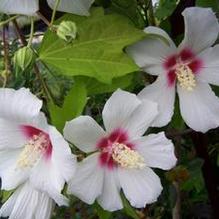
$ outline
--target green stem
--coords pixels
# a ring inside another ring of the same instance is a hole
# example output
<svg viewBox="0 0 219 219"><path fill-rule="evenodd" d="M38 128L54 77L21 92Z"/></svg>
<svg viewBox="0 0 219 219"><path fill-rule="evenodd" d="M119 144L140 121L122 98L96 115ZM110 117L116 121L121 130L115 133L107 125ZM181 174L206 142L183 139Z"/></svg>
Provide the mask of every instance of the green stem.
<svg viewBox="0 0 219 219"><path fill-rule="evenodd" d="M50 95L49 88L48 90L47 85L42 76L37 64L35 63L33 67L34 69L34 71L39 81L40 82L44 93L47 101L50 100L54 101ZM18 36L20 39L23 45L24 46L28 45L27 44L26 40L18 24L17 24L16 20L13 21L14 25L14 26Z"/></svg>
<svg viewBox="0 0 219 219"><path fill-rule="evenodd" d="M8 26L7 24L3 26L3 33L2 31L3 37L2 35L3 43L4 58L5 72L4 70L2 75L3 77L3 86L1 87L6 87L8 79L8 77L11 71L10 60L9 52L8 35L7 30Z"/></svg>
<svg viewBox="0 0 219 219"><path fill-rule="evenodd" d="M50 27L50 23L38 10L36 13L41 20L49 27Z"/></svg>
<svg viewBox="0 0 219 219"><path fill-rule="evenodd" d="M148 16L149 25L156 26L155 18L154 15L154 11L153 7L152 0L149 0L148 10L148 14L149 18Z"/></svg>
<svg viewBox="0 0 219 219"><path fill-rule="evenodd" d="M31 19L31 27L30 36L28 42L27 47L30 47L31 46L34 34L34 18L33 17L29 18Z"/></svg>
<svg viewBox="0 0 219 219"><path fill-rule="evenodd" d="M12 21L18 17L20 16L18 15L14 15L16 16L13 16L8 19L4 21L0 22L0 27L10 22L11 21Z"/></svg>
<svg viewBox="0 0 219 219"><path fill-rule="evenodd" d="M57 9L60 3L60 0L56 0L54 9L53 10L52 16L50 24L52 26L54 22Z"/></svg>
<svg viewBox="0 0 219 219"><path fill-rule="evenodd" d="M45 81L44 80L44 79L41 74L41 73L37 64L35 63L33 67L34 69L34 71L42 86L47 102L48 100L52 100L53 102L53 99L51 95L50 96L50 92Z"/></svg>

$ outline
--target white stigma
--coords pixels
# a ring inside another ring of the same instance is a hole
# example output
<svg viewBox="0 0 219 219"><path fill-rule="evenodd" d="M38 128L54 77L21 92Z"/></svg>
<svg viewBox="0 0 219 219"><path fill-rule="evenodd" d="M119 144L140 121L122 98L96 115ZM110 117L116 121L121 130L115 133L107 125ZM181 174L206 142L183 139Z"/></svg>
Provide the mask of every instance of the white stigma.
<svg viewBox="0 0 219 219"><path fill-rule="evenodd" d="M42 155L46 150L49 144L49 142L48 137L43 133L38 134L40 135L34 135L30 141L28 141L28 143L24 145L24 148L19 156L18 160L17 161L17 166L18 168L22 168L33 167L40 158Z"/></svg>
<svg viewBox="0 0 219 219"><path fill-rule="evenodd" d="M180 86L185 89L189 91L192 91L196 85L195 77L193 72L189 67L189 66L184 64L180 64L176 69L177 80L178 80Z"/></svg>
<svg viewBox="0 0 219 219"><path fill-rule="evenodd" d="M144 158L137 152L131 149L124 144L116 143L114 143L112 147L112 156L113 160L119 164L121 166L125 168L129 168L132 169L136 168L141 169L145 167L146 165L144 161Z"/></svg>

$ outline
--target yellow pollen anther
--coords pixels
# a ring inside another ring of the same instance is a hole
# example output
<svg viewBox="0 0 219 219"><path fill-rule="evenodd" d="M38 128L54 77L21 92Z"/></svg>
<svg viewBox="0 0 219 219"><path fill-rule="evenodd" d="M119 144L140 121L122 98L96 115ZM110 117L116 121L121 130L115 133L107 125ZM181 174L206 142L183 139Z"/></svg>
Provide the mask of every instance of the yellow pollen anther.
<svg viewBox="0 0 219 219"><path fill-rule="evenodd" d="M49 143L46 135L42 133L38 134L40 135L34 135L30 141L26 144L25 143L24 148L20 154L18 159L17 162L17 166L18 168L22 168L33 167L35 163L39 160L43 153L46 151L48 144Z"/></svg>
<svg viewBox="0 0 219 219"><path fill-rule="evenodd" d="M195 77L193 72L189 67L188 65L179 65L176 69L177 81L178 79L179 85L183 88L189 90L187 91L192 91L196 85Z"/></svg>
<svg viewBox="0 0 219 219"><path fill-rule="evenodd" d="M138 152L131 149L124 144L116 143L114 143L112 149L112 156L113 160L123 167L132 169L135 168L141 169L145 167L146 165L144 161L144 159Z"/></svg>

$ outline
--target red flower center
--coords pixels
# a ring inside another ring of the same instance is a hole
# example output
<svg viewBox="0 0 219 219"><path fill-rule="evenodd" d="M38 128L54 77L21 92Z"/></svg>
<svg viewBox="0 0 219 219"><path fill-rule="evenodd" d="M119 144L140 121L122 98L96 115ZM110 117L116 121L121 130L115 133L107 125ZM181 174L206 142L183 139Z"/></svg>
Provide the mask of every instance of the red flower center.
<svg viewBox="0 0 219 219"><path fill-rule="evenodd" d="M101 166L106 166L111 169L119 164L115 160L114 158L113 160L113 155L115 155L115 149L114 151L115 146L119 145L122 146L127 149L131 149L133 152L134 145L129 142L129 140L127 132L119 128L115 130L110 134L110 135L101 139L100 140L97 145L97 148L101 151L99 159Z"/></svg>
<svg viewBox="0 0 219 219"><path fill-rule="evenodd" d="M19 157L17 162L17 166L22 168L29 167L33 167L38 160L43 156L45 159L49 159L51 157L52 151L52 146L49 135L43 131L31 126L23 125L21 126L20 126L23 133L28 140L23 149Z"/></svg>
<svg viewBox="0 0 219 219"><path fill-rule="evenodd" d="M177 78L180 84L180 85L188 89L192 89L195 85L195 74L197 74L201 68L202 66L202 60L196 57L196 55L189 49L183 49L183 50L178 53L179 54L174 54L168 57L164 63L163 65L167 73L167 78L169 87L170 86L174 86Z"/></svg>

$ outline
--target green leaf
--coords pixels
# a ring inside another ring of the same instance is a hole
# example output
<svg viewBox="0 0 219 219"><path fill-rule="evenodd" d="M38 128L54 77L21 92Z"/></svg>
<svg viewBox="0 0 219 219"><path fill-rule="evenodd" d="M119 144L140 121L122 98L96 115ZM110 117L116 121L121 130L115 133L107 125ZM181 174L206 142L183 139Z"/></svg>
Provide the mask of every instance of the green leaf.
<svg viewBox="0 0 219 219"><path fill-rule="evenodd" d="M172 14L176 7L178 2L178 0L160 0L158 7L155 12L155 16L160 20L162 20L166 18Z"/></svg>
<svg viewBox="0 0 219 219"><path fill-rule="evenodd" d="M78 116L82 113L87 101L87 95L86 88L84 82L80 80L76 80L74 85L65 98L64 103L62 107L60 107L50 102L48 105L49 110L52 123L52 124L56 126L58 130L62 132L63 129L66 121L68 121Z"/></svg>
<svg viewBox="0 0 219 219"><path fill-rule="evenodd" d="M185 124L183 119L181 115L179 104L179 101L178 96L175 101L175 105L173 118L172 119L169 125L169 127L179 130L181 130L185 129Z"/></svg>
<svg viewBox="0 0 219 219"><path fill-rule="evenodd" d="M102 219L110 219L112 215L112 214L113 213L106 211L96 203L93 205L96 211L99 218Z"/></svg>
<svg viewBox="0 0 219 219"><path fill-rule="evenodd" d="M86 83L87 93L90 95L94 95L103 93L107 93L112 92L119 88L124 89L131 85L133 80L134 74L129 74L112 80L112 83L109 84L105 84L100 82L95 79L90 78Z"/></svg>
<svg viewBox="0 0 219 219"><path fill-rule="evenodd" d="M196 6L203 7L210 7L216 12L218 12L219 10L219 1L217 0L196 0Z"/></svg>
<svg viewBox="0 0 219 219"><path fill-rule="evenodd" d="M145 27L145 23L144 18L141 13L139 9L138 10L138 5L136 0L112 0L112 10L113 10L126 16L131 19L134 24L139 28L142 29Z"/></svg>
<svg viewBox="0 0 219 219"><path fill-rule="evenodd" d="M70 75L68 76L82 75L92 77L104 83L110 83L113 78L120 77L132 72L139 70L139 68L130 57L125 54L123 50L126 46L131 44L141 39L145 36L144 32L135 28L132 22L127 18L118 14L112 14L104 15L102 10L98 9L92 11L90 17L84 17L73 15L66 15L57 22L59 23L64 20L72 21L76 23L78 31L76 40L69 44L67 44L62 40L57 37L55 33L49 31L45 34L39 53L40 59L47 64L52 66L59 70L60 74Z"/></svg>
<svg viewBox="0 0 219 219"><path fill-rule="evenodd" d="M133 208L125 197L123 193L122 195L121 195L124 208L125 213L129 216L134 219L139 219L139 217L134 208Z"/></svg>
<svg viewBox="0 0 219 219"><path fill-rule="evenodd" d="M4 202L6 202L12 194L14 191L15 190L5 191L7 190L2 190L1 193L1 199L2 197L1 201Z"/></svg>

